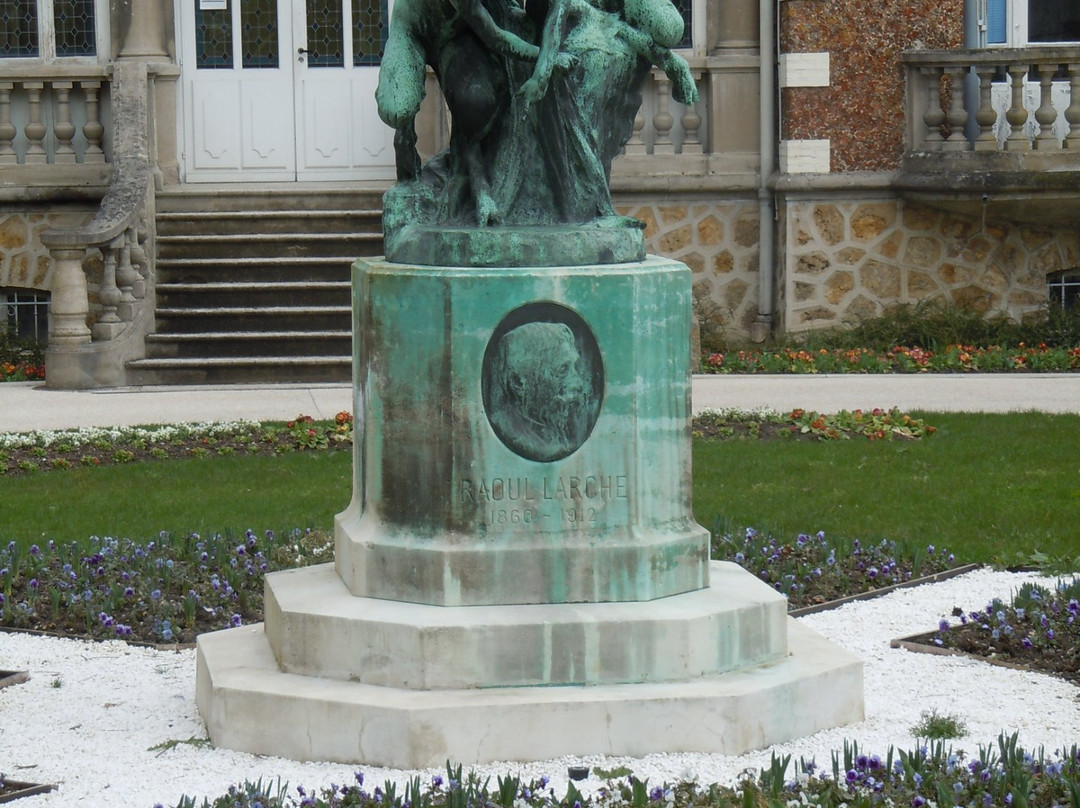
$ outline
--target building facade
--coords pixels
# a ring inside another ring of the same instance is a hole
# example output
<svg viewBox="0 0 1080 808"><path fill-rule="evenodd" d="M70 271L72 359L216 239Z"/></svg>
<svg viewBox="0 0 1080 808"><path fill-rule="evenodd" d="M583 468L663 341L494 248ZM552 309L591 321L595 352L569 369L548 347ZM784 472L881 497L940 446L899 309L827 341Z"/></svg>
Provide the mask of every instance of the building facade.
<svg viewBox="0 0 1080 808"><path fill-rule="evenodd" d="M890 305L935 299L1018 316L1047 304L1048 289L1080 264L1077 230L1080 131L1080 22L1068 0L682 0L685 49L702 97L693 108L674 103L666 76L654 70L630 141L612 168L612 188L620 209L645 221L649 249L692 267L698 318L710 318L732 339L762 340L772 333L802 331L880 313ZM131 383L130 363L145 356L147 337L160 328L156 307L157 212L161 200L180 189L242 187L275 195L284 189L347 185L376 194L393 180L392 132L374 114L373 91L392 2L376 0L15 0L0 10L0 301L5 318L26 332L39 328L48 305L49 385L75 387ZM431 155L447 142L449 124L433 81L418 126L422 151Z"/></svg>

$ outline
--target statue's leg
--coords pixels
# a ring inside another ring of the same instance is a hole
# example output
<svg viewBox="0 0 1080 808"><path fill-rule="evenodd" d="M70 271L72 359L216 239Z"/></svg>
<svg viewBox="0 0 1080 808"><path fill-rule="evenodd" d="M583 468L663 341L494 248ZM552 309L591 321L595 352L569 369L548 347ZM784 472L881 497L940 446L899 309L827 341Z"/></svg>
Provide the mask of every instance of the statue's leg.
<svg viewBox="0 0 1080 808"><path fill-rule="evenodd" d="M486 49L480 41L470 34L465 34L446 44L441 55L439 73L445 97L452 116L455 150L462 166L467 173L475 203L478 223L482 226L497 223L501 216L497 202L492 195L490 177L499 167L490 164L495 151L486 149L484 141L499 125L508 105L509 98L503 70L496 56Z"/></svg>
<svg viewBox="0 0 1080 808"><path fill-rule="evenodd" d="M411 181L419 178L422 164L421 159L416 146L418 137L415 130L414 119L410 120L395 130L394 142L397 181Z"/></svg>
<svg viewBox="0 0 1080 808"><path fill-rule="evenodd" d="M392 26L381 66L375 97L380 118L395 130L394 140L397 174L398 181L408 181L419 177L421 162L416 146L415 119L425 94L425 72L426 62L421 45L406 28Z"/></svg>

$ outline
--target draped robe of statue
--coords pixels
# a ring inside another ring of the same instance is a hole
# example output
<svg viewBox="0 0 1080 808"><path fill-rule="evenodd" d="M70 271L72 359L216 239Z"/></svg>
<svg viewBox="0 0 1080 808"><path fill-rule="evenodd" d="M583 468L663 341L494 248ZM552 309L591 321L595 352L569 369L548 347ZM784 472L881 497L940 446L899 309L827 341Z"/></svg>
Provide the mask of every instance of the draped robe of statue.
<svg viewBox="0 0 1080 808"><path fill-rule="evenodd" d="M627 7L601 7L602 0L531 0L524 11L507 0L490 0L467 14L455 9L441 29L433 21L448 13L446 0L398 0L382 72L400 82L399 57L411 47L413 70L420 57L433 68L452 114L450 147L417 170L411 117L385 114L393 97L380 77L380 114L397 129L399 181L384 199L384 230L388 257L392 258L399 245L429 227L465 227L575 225L609 228L640 228L642 223L615 215L609 189L611 163L630 137L643 83L652 64L659 64L673 77L675 98L693 103L697 95L685 61L627 21ZM397 22L401 8L422 21L409 28ZM638 6L658 4L671 11L669 0L634 0ZM432 7L418 14L413 6L426 1Z"/></svg>

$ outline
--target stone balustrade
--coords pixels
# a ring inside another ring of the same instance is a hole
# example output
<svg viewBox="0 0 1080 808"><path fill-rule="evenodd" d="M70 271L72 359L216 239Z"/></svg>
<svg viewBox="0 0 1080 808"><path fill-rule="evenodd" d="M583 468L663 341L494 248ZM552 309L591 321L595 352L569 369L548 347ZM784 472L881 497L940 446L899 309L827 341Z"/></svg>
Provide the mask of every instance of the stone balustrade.
<svg viewBox="0 0 1080 808"><path fill-rule="evenodd" d="M910 154L920 155L963 152L1039 153L1066 160L1080 148L1080 46L1009 49L907 52L902 56L907 70L907 146Z"/></svg>
<svg viewBox="0 0 1080 808"><path fill-rule="evenodd" d="M759 183L759 56L751 49L740 49L721 55L687 57L699 91L699 102L687 107L672 98L670 79L659 69L652 70L643 89L643 101L625 149L612 163L611 185L615 194L634 194L643 192L721 190L756 191ZM426 158L447 147L450 133L449 118L433 75L429 73L427 97L417 125L421 154Z"/></svg>
<svg viewBox="0 0 1080 808"><path fill-rule="evenodd" d="M658 185L673 191L683 186L690 188L705 184L719 188L755 188L758 182L758 111L759 65L755 53L688 58L699 93L699 102L684 106L673 99L670 79L660 69L652 69L643 89L643 102L634 122L633 132L622 153L612 164L612 189L617 192L647 191Z"/></svg>
<svg viewBox="0 0 1080 808"><path fill-rule="evenodd" d="M76 164L106 164L108 150L106 120L111 68L103 65L45 66L27 65L0 69L0 172L14 165L34 166L39 165L70 166ZM56 176L61 179L64 173L58 170Z"/></svg>
<svg viewBox="0 0 1080 808"><path fill-rule="evenodd" d="M46 359L48 386L69 389L122 385L125 381L124 362L144 355L144 338L153 324L153 246L152 239L154 187L149 154L149 128L148 113L150 93L146 63L120 60L113 68L113 97L115 125L111 183L93 219L84 226L49 230L41 236L53 262L49 341Z"/></svg>

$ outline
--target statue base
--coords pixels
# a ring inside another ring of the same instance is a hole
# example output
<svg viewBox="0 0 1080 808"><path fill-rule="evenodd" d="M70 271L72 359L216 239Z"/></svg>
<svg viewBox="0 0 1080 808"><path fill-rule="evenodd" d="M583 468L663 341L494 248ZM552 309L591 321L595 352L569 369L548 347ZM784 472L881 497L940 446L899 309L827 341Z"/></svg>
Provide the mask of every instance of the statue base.
<svg viewBox="0 0 1080 808"><path fill-rule="evenodd" d="M695 523L691 507L689 319L691 300L690 269L678 262L650 256L643 261L589 266L419 266L365 258L354 266L354 385L356 424L353 502L336 520L335 564L276 573L266 578L265 624L202 635L198 643L197 703L214 744L261 754L407 768L595 754L624 755L690 751L736 754L863 718L862 662L787 617L785 598L735 564L708 561L709 533Z"/></svg>
<svg viewBox="0 0 1080 808"><path fill-rule="evenodd" d="M503 267L570 267L641 262L646 256L642 222L624 217L612 217L584 225L499 227L491 228L406 225L387 243L387 260L396 264L425 266L498 268Z"/></svg>
<svg viewBox="0 0 1080 808"><path fill-rule="evenodd" d="M773 620L780 596L741 568L713 563L711 589L644 604L612 604L449 608L380 601L343 595L329 565L267 576L274 598L309 589L310 600L283 622L268 609L266 624L204 634L198 640L197 703L214 745L259 754L410 769L442 767L447 761L466 765L602 754L639 757L665 752L741 753L863 719L862 661L783 614ZM618 658L635 658L637 682L610 684L490 686L492 667L519 674L539 655L547 657L552 669L584 678ZM650 680L650 670L683 663L673 657L688 655L700 665L697 642L762 650L779 642L784 652L765 661L742 660L738 669L668 681ZM310 674L283 671L276 644L291 644L290 656L310 641L318 644ZM506 638L516 633L519 644L502 648L500 658L489 661L473 653L493 634ZM468 683L442 678L442 661L454 660L455 676L473 664ZM395 657L404 650L431 655L426 666L416 667ZM355 665L369 678L386 677L380 685L341 676ZM701 607L710 600L713 619L703 619ZM627 607L637 615L624 622Z"/></svg>

